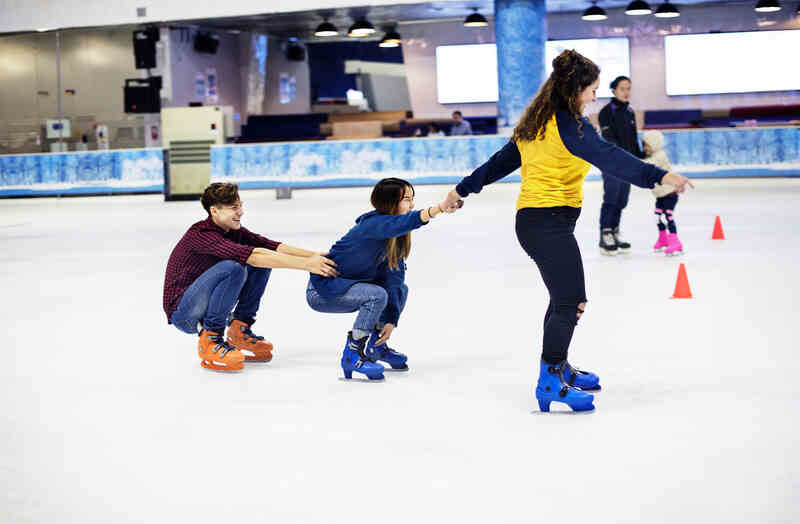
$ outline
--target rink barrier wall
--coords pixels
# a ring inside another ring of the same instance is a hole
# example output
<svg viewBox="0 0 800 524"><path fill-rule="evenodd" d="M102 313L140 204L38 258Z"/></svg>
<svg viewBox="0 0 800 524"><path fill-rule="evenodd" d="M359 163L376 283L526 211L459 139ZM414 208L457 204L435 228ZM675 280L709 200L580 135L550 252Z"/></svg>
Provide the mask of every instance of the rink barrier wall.
<svg viewBox="0 0 800 524"><path fill-rule="evenodd" d="M211 152L211 181L234 181L244 189L343 187L371 185L378 179L393 176L405 178L416 184L453 184L468 174L504 145L509 137L493 135L465 137L423 138L215 145ZM145 193L163 193L164 166L162 149L136 149L131 150L15 155L0 155L0 196L28 196ZM665 132L666 150L675 170L695 178L763 177L800 177L800 129L793 127L771 128L682 130ZM503 181L518 182L520 178L518 171ZM599 179L599 172L593 167L587 179Z"/></svg>

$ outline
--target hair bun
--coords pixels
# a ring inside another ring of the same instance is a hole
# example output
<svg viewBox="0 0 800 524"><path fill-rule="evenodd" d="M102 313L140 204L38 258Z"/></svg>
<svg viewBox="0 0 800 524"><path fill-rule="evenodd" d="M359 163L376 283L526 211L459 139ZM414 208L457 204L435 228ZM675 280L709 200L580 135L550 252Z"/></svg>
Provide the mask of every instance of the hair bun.
<svg viewBox="0 0 800 524"><path fill-rule="evenodd" d="M553 59L552 64L554 72L559 76L563 73L568 73L573 69L580 56L575 50L563 50L557 57Z"/></svg>

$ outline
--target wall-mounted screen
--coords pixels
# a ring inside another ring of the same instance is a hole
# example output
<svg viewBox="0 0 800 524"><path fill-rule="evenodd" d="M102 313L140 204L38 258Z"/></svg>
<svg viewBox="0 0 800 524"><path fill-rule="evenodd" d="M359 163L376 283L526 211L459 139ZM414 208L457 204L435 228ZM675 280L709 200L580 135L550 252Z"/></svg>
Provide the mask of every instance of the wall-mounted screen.
<svg viewBox="0 0 800 524"><path fill-rule="evenodd" d="M797 64L797 51L800 47L800 30L780 30L747 32L682 35L665 36L665 82L667 95L685 95L754 92L800 90L800 68Z"/></svg>
<svg viewBox="0 0 800 524"><path fill-rule="evenodd" d="M474 44L472 45L460 45L438 46L436 50L437 94L438 102L442 104L455 103L490 102L497 102L498 98L497 56L495 44Z"/></svg>
<svg viewBox="0 0 800 524"><path fill-rule="evenodd" d="M479 102L494 102L498 101L497 56L495 44L460 45L440 46L436 48L437 88L438 102L443 104ZM630 76L630 62L628 37L616 38L565 40L546 41L546 75L552 71L552 61L563 49L573 49L596 62L602 68L597 97L612 97L608 84L618 75Z"/></svg>

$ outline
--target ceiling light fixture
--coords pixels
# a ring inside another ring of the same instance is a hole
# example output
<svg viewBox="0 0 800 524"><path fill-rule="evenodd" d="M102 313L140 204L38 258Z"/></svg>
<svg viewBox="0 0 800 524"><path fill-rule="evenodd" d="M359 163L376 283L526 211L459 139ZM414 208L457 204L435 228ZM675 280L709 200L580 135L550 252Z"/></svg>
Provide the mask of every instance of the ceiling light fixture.
<svg viewBox="0 0 800 524"><path fill-rule="evenodd" d="M668 0L665 0L665 3L659 6L654 15L659 18L672 18L679 17L680 13L677 7L669 2Z"/></svg>
<svg viewBox="0 0 800 524"><path fill-rule="evenodd" d="M598 21L605 20L608 18L605 10L600 7L596 5L598 1L593 1L593 5L585 10L581 18L586 21Z"/></svg>
<svg viewBox="0 0 800 524"><path fill-rule="evenodd" d="M325 18L325 21L318 26L315 31L313 35L320 37L338 36L338 31L336 27Z"/></svg>
<svg viewBox="0 0 800 524"><path fill-rule="evenodd" d="M484 27L488 26L488 22L486 18L482 15L478 13L478 8L473 8L473 13L468 16L465 20L463 24L466 27Z"/></svg>
<svg viewBox="0 0 800 524"><path fill-rule="evenodd" d="M634 16L647 15L652 13L652 9L646 1L642 0L634 0L628 5L626 9L625 14Z"/></svg>
<svg viewBox="0 0 800 524"><path fill-rule="evenodd" d="M402 40L400 34L395 31L396 30L392 30L387 33L379 43L379 46L385 48L397 47L401 44Z"/></svg>
<svg viewBox="0 0 800 524"><path fill-rule="evenodd" d="M353 24L350 28L348 32L348 36L353 37L362 37L370 35L376 32L374 26L365 19L360 19Z"/></svg>
<svg viewBox="0 0 800 524"><path fill-rule="evenodd" d="M758 12L776 12L781 10L781 6L777 0L759 0L754 10Z"/></svg>

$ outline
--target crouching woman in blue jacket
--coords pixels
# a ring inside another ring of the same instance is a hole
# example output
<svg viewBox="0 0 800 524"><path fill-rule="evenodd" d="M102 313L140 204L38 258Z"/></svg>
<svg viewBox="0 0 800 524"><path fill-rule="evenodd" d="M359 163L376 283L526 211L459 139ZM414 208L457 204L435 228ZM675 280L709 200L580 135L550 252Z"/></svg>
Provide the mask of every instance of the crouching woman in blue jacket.
<svg viewBox="0 0 800 524"><path fill-rule="evenodd" d="M314 311L329 313L347 313L358 312L353 328L348 334L341 361L345 378L350 379L354 371L363 374L371 380L383 379L384 366L377 361L384 361L395 370L407 370L407 357L386 345L405 305L408 289L404 282L406 266L405 259L410 255L411 241L410 232L428 223L430 219L445 211L452 212L457 208L447 209L442 203L419 211L414 211L414 188L409 182L396 178L386 178L377 183L371 194L371 204L376 209L357 217L355 226L333 245L326 257L336 262L340 275L334 278L320 278L312 273L307 289L307 302Z"/></svg>

